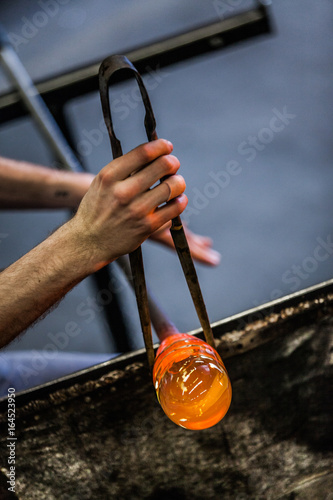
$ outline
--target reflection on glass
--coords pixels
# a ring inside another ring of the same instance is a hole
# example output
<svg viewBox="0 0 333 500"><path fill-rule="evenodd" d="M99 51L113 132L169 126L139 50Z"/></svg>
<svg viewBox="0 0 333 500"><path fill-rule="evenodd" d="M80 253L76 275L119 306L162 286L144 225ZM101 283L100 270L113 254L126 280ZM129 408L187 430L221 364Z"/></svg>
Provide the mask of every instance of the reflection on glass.
<svg viewBox="0 0 333 500"><path fill-rule="evenodd" d="M168 337L162 342L157 352L153 373L153 380L158 399L166 415L176 424L187 429L198 430L208 428L218 423L226 414L230 406L232 394L231 384L225 367L218 353L206 343L197 338L187 334L176 334Z"/></svg>

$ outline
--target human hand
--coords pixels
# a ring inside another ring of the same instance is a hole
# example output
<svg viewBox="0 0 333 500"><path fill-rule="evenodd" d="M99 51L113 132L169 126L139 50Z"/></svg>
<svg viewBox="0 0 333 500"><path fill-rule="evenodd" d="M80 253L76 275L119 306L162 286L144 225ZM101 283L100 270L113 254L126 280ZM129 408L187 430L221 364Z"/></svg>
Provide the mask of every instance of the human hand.
<svg viewBox="0 0 333 500"><path fill-rule="evenodd" d="M86 251L92 267L91 272L96 270L120 256L136 249L147 237L184 210L187 204L187 198L183 193L185 189L185 182L182 176L176 174L180 166L178 159L170 154L173 148L171 143L162 139L158 139L140 146L123 156L114 160L100 171L93 181L82 201L75 216L69 223L81 249ZM164 176L170 176L154 188L149 189Z"/></svg>
<svg viewBox="0 0 333 500"><path fill-rule="evenodd" d="M197 261L204 264L215 266L219 264L221 257L219 253L212 248L213 243L211 238L193 233L183 222L184 229L188 243L192 257ZM174 249L174 243L169 229L172 224L168 223L162 227L150 236L150 240L160 243L170 248Z"/></svg>
<svg viewBox="0 0 333 500"><path fill-rule="evenodd" d="M59 197L63 196L63 202L67 204L68 208L76 210L82 200L82 199L87 192L94 178L94 175L90 173L80 172L67 172L61 171L62 179L66 181L66 187L69 190L58 188L54 195L58 195ZM68 198L63 194L68 192L69 194Z"/></svg>

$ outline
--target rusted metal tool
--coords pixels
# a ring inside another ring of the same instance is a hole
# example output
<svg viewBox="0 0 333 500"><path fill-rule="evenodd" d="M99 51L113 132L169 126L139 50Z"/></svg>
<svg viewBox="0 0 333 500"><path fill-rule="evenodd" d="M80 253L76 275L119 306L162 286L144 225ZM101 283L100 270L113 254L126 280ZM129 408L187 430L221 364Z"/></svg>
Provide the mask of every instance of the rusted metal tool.
<svg viewBox="0 0 333 500"><path fill-rule="evenodd" d="M109 83L116 72L121 71L131 72L135 78L138 84L146 112L144 122L148 141L157 140L156 122L149 97L140 74L133 65L124 55L112 55L103 61L99 70L99 84L103 115L110 139L113 157L117 158L123 155L121 144L114 132L110 109L109 90ZM214 348L215 342L195 269L181 220L179 216L172 220L171 233L190 292L198 316L207 342ZM140 247L129 255L136 297L149 365L151 369L154 362L154 355L150 317L141 248Z"/></svg>

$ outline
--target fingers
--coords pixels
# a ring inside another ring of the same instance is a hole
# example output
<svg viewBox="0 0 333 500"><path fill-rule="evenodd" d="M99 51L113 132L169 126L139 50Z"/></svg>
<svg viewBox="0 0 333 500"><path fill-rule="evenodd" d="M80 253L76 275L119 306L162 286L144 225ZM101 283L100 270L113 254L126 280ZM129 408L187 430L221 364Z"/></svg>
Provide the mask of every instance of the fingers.
<svg viewBox="0 0 333 500"><path fill-rule="evenodd" d="M188 228L184 222L183 224L186 236L192 256L196 261L206 265L215 266L219 264L221 259L221 254L212 248L213 240L209 237L196 234L188 229ZM170 226L170 221L150 236L150 238L154 241L161 243L171 248L174 248L174 244L169 230Z"/></svg>
<svg viewBox="0 0 333 500"><path fill-rule="evenodd" d="M158 139L158 140L143 144L134 149L120 158L115 159L109 164L105 168L107 172L112 172L112 177L116 180L124 180L139 169L164 155L169 155L173 149L173 145L169 141L162 139Z"/></svg>
<svg viewBox="0 0 333 500"><path fill-rule="evenodd" d="M152 224L152 229L153 231L158 229L170 220L176 217L182 213L185 209L187 205L188 201L186 194L182 194L167 203L163 206L156 209L152 216L154 220Z"/></svg>
<svg viewBox="0 0 333 500"><path fill-rule="evenodd" d="M193 258L197 261L208 265L215 266L219 264L221 259L220 253L216 251L209 246L196 242L192 242L192 244L190 247Z"/></svg>
<svg viewBox="0 0 333 500"><path fill-rule="evenodd" d="M186 185L184 178L180 175L172 175L166 179L160 184L155 187L151 190L145 192L140 198L140 204L143 209L148 213L163 204L168 202L173 199L179 196L185 191Z"/></svg>
<svg viewBox="0 0 333 500"><path fill-rule="evenodd" d="M163 155L155 160L145 168L139 171L124 181L128 190L132 192L134 195L145 192L162 178L176 174L180 166L179 160L175 156L168 154L170 155ZM168 201L164 199L163 201Z"/></svg>
<svg viewBox="0 0 333 500"><path fill-rule="evenodd" d="M109 189L112 185L116 190L115 194L123 204L127 204L138 196L146 192L156 183L162 178L171 176L177 172L180 166L179 160L174 156L170 154L173 147L171 143L162 139L141 145L126 155L115 160L101 170L95 182L104 189ZM163 199L160 200L159 204L181 193L179 191L174 195L171 193ZM174 185L174 181L171 182L170 190Z"/></svg>
<svg viewBox="0 0 333 500"><path fill-rule="evenodd" d="M157 240L159 237L163 238L164 234L171 234L167 231L170 229L171 225L171 221L169 221L161 227L154 233L151 236L152 239L156 238Z"/></svg>
<svg viewBox="0 0 333 500"><path fill-rule="evenodd" d="M198 246L196 247L207 248L211 248L213 244L213 240L211 238L199 235L192 233L190 236L188 236L185 230L185 234L187 235L187 239L194 243L192 244Z"/></svg>

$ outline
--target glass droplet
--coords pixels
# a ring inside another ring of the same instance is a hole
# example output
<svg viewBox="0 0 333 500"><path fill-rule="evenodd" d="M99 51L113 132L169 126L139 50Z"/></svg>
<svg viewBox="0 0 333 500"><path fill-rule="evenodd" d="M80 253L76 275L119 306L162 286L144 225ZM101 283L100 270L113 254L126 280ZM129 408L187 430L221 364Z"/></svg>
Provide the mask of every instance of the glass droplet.
<svg viewBox="0 0 333 500"><path fill-rule="evenodd" d="M224 417L228 410L231 402L232 393L230 380L224 365L217 351L203 341L189 334L175 334L168 337L162 342L157 352L153 372L153 380L158 399L166 415L176 424L187 429L198 430L208 428L216 424Z"/></svg>

